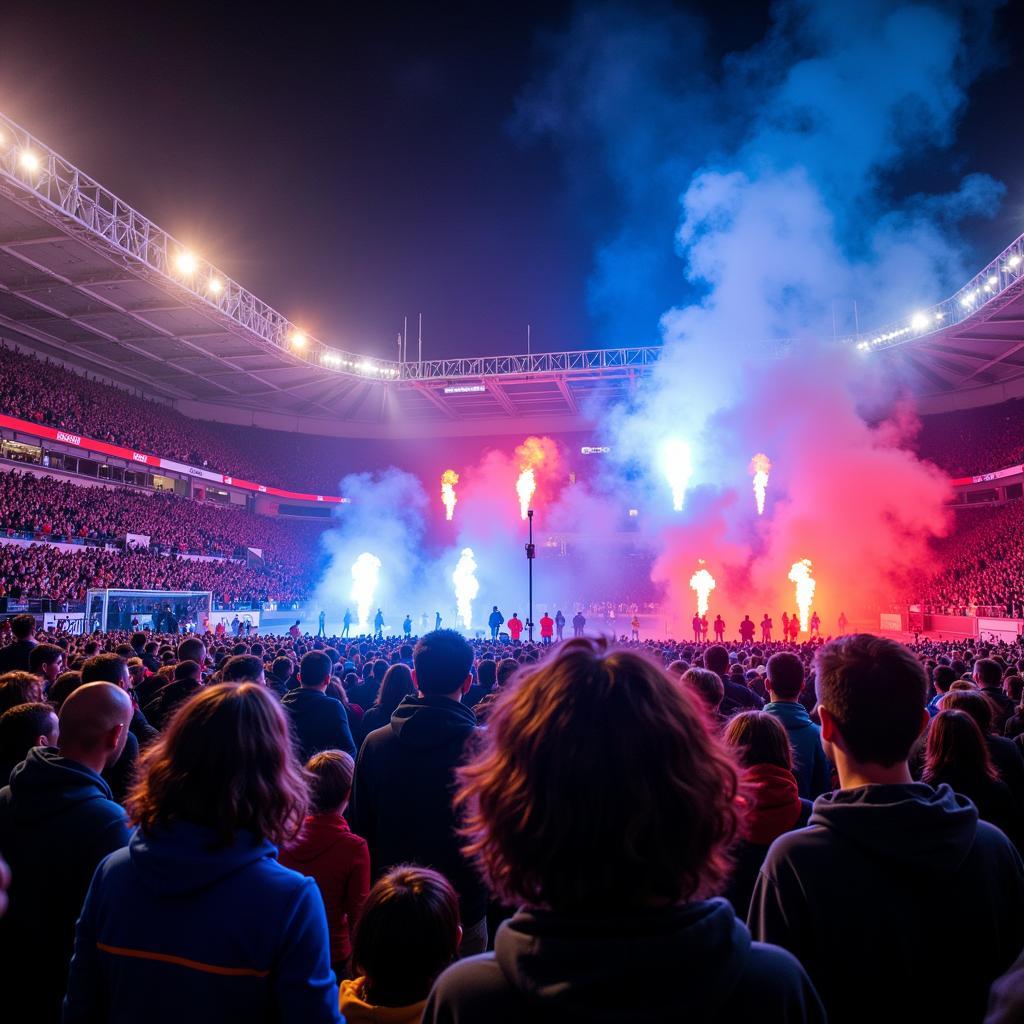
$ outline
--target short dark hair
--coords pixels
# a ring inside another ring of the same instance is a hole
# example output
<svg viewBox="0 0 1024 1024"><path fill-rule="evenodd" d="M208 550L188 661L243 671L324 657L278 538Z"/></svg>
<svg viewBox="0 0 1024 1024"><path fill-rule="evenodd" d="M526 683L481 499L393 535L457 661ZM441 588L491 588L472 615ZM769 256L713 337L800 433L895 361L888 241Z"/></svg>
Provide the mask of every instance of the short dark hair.
<svg viewBox="0 0 1024 1024"><path fill-rule="evenodd" d="M441 874L426 868L404 865L394 868L376 882L367 897L353 936L353 963L366 979L366 994L370 1002L387 1006L409 1006L425 999L436 978L457 956L459 941L459 916L458 899L452 886Z"/></svg>
<svg viewBox="0 0 1024 1024"><path fill-rule="evenodd" d="M927 683L923 667L909 648L892 640L867 634L852 634L837 639L823 646L816 655L816 688L819 703L832 717L851 754L856 760L890 767L908 758L911 749L921 733Z"/></svg>
<svg viewBox="0 0 1024 1024"><path fill-rule="evenodd" d="M198 680L201 676L201 666L195 661L187 660L176 663L171 670L174 680Z"/></svg>
<svg viewBox="0 0 1024 1024"><path fill-rule="evenodd" d="M800 657L791 652L779 652L769 658L767 664L767 676L768 686L770 690L785 700L792 700L798 697L802 691L804 680L804 667Z"/></svg>
<svg viewBox="0 0 1024 1024"><path fill-rule="evenodd" d="M520 667L520 663L514 659L510 658L504 658L497 663L496 674L496 681L498 686L504 686Z"/></svg>
<svg viewBox="0 0 1024 1024"><path fill-rule="evenodd" d="M263 662L259 657L249 654L235 655L226 660L221 669L221 680L226 683L244 682L248 681L255 682L263 671Z"/></svg>
<svg viewBox="0 0 1024 1024"><path fill-rule="evenodd" d="M193 636L185 639L180 642L177 647L176 655L178 661L192 660L202 664L205 657L206 649L204 641L198 637Z"/></svg>
<svg viewBox="0 0 1024 1024"><path fill-rule="evenodd" d="M102 653L89 658L82 667L82 685L97 682L107 682L116 685L122 685L127 673L127 660L115 653Z"/></svg>
<svg viewBox="0 0 1024 1024"><path fill-rule="evenodd" d="M417 688L424 694L449 694L459 689L470 673L473 660L473 649L461 634L449 628L428 632L416 644L413 654Z"/></svg>
<svg viewBox="0 0 1024 1024"><path fill-rule="evenodd" d="M486 658L479 661L477 668L477 682L480 687L489 692L495 686L497 675L497 663L492 659Z"/></svg>
<svg viewBox="0 0 1024 1024"><path fill-rule="evenodd" d="M141 631L136 631L131 636L130 643L133 648L138 648L143 646L147 643L147 638L145 633Z"/></svg>
<svg viewBox="0 0 1024 1024"><path fill-rule="evenodd" d="M736 751L740 762L746 769L762 764L769 764L780 768L792 770L792 750L787 730L776 717L763 711L752 710L738 713L730 719L723 732L724 741Z"/></svg>
<svg viewBox="0 0 1024 1024"><path fill-rule="evenodd" d="M326 750L313 755L306 764L306 770L309 775L309 784L310 808L313 813L323 813L337 810L350 797L355 767L354 760L348 753L338 750Z"/></svg>
<svg viewBox="0 0 1024 1024"><path fill-rule="evenodd" d="M0 714L0 760L9 765L18 764L35 744L39 736L46 732L50 724L49 717L57 714L49 703L31 702L12 707Z"/></svg>
<svg viewBox="0 0 1024 1024"><path fill-rule="evenodd" d="M717 712L724 698L724 684L720 676L715 672L706 668L689 668L680 676L680 681L683 686L692 689L706 708L712 712Z"/></svg>
<svg viewBox="0 0 1024 1024"><path fill-rule="evenodd" d="M932 675L932 679L935 689L939 692L944 693L948 692L953 683L957 678L956 674L952 668L944 663L936 666Z"/></svg>
<svg viewBox="0 0 1024 1024"><path fill-rule="evenodd" d="M299 677L300 685L305 688L319 688L330 678L332 666L330 658L321 651L309 651L301 657L299 669Z"/></svg>
<svg viewBox="0 0 1024 1024"><path fill-rule="evenodd" d="M996 688L1000 685L1002 678L1002 667L995 660L984 658L977 660L974 665L974 671L982 687L989 688Z"/></svg>
<svg viewBox="0 0 1024 1024"><path fill-rule="evenodd" d="M40 643L33 648L29 655L29 663L30 669L34 674L38 674L44 664L51 664L64 655L64 650L57 645L46 643Z"/></svg>
<svg viewBox="0 0 1024 1024"><path fill-rule="evenodd" d="M294 666L291 659L283 656L279 656L272 662L272 673L274 677L280 680L285 681L289 679L294 669Z"/></svg>
<svg viewBox="0 0 1024 1024"><path fill-rule="evenodd" d="M713 645L706 650L704 654L704 667L720 675L724 675L727 671L729 667L729 656L728 651L723 645Z"/></svg>
<svg viewBox="0 0 1024 1024"><path fill-rule="evenodd" d="M11 628L13 636L19 640L23 640L33 635L36 630L37 626L35 617L30 614L20 614L13 617L10 621Z"/></svg>

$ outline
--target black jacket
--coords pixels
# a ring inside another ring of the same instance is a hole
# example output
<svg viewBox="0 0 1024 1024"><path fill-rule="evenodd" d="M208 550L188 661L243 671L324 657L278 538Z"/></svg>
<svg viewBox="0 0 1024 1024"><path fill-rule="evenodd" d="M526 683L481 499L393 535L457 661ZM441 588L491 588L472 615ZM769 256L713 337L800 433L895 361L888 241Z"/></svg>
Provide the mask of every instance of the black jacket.
<svg viewBox="0 0 1024 1024"><path fill-rule="evenodd" d="M19 990L34 1002L33 1021L60 1021L60 1002L65 990L77 918L96 866L105 855L127 844L129 832L123 808L112 801L109 784L89 768L60 756L56 748L34 748L12 774L10 785L0 790L0 852L10 865L12 876L9 911L0 921L0 958L5 978L18 979Z"/></svg>
<svg viewBox="0 0 1024 1024"><path fill-rule="evenodd" d="M788 947L805 966L826 1007L831 1024L855 1022L955 1021L959 1024L982 1021L991 981L1008 969L1024 944L1024 865L1012 844L1000 831L979 819L974 805L948 788L913 783L904 785L873 785L821 795L815 802L808 828L781 835L771 846L753 894L748 921L754 937ZM935 973L936 958L954 949L955 977L941 983Z"/></svg>
<svg viewBox="0 0 1024 1024"><path fill-rule="evenodd" d="M724 900L709 901L619 916L569 917L542 910L521 911L498 928L494 953L464 959L442 973L431 993L423 1017L424 1024L519 1024L525 1022L544 1024L661 1024L732 1024L749 1020L765 1024L824 1022L825 1014L802 966L782 949L755 943Z"/></svg>
<svg viewBox="0 0 1024 1024"><path fill-rule="evenodd" d="M351 818L353 829L368 842L374 878L397 864L411 862L436 869L446 876L459 894L463 925L474 924L485 916L486 896L482 881L469 861L462 855L453 805L454 770L463 760L467 745L477 728L474 712L457 702L441 696L409 696L396 708L389 724L366 735L357 761Z"/></svg>
<svg viewBox="0 0 1024 1024"><path fill-rule="evenodd" d="M1019 747L1011 740L1005 737L989 734L984 737L992 761L1001 779L1009 788L1019 807L1024 808L1024 758Z"/></svg>
<svg viewBox="0 0 1024 1024"><path fill-rule="evenodd" d="M35 640L23 640L14 642L0 649L0 674L15 671L30 671L30 654L37 644Z"/></svg>
<svg viewBox="0 0 1024 1024"><path fill-rule="evenodd" d="M341 750L355 757L356 749L350 728L346 709L342 703L318 690L300 687L287 693L282 699L282 705L289 714L297 754L303 763L316 753L331 749Z"/></svg>

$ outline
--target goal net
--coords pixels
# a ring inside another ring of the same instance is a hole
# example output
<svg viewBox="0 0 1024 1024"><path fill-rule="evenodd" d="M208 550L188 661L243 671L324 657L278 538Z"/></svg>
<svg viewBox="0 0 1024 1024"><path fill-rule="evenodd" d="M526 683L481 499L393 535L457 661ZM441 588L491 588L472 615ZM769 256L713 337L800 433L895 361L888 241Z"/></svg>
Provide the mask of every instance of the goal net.
<svg viewBox="0 0 1024 1024"><path fill-rule="evenodd" d="M84 632L101 631L128 631L138 628L148 628L158 632L179 633L205 630L212 608L212 593L208 591L165 591L118 589L97 589L87 591L85 611Z"/></svg>

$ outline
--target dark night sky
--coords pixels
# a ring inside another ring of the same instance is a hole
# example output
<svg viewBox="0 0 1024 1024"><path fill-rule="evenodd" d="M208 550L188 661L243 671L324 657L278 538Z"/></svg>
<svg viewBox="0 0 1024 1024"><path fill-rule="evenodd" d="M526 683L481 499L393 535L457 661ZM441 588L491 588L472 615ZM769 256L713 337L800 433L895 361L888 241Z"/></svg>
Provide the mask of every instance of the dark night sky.
<svg viewBox="0 0 1024 1024"><path fill-rule="evenodd" d="M536 349L587 347L592 341L584 295L600 218L584 218L574 204L559 155L547 144L522 145L508 128L517 96L532 72L537 32L562 27L569 3L296 6L265 16L214 4L5 4L0 19L0 109L281 311L328 342L389 357L404 314L424 313L426 356L522 351L529 320ZM980 265L1024 229L1024 144L1013 123L1022 67L1009 59L1024 39L1022 4L1001 13L998 34L1007 55L1003 67L976 83L958 147L970 169L986 170L1007 183L1002 215L971 230ZM749 46L766 28L766 4L717 1L707 7L715 47ZM909 170L928 186L929 166ZM625 344L654 340L649 335L620 339Z"/></svg>

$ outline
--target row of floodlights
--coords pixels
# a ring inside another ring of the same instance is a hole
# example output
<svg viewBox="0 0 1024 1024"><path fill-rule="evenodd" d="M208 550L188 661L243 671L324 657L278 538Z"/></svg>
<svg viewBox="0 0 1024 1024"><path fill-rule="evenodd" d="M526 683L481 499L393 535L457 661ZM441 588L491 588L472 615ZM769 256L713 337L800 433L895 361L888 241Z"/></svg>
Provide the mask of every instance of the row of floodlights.
<svg viewBox="0 0 1024 1024"><path fill-rule="evenodd" d="M398 376L398 369L380 366L366 359L352 360L332 351L325 351L321 357L321 362L330 367L347 369L363 374L385 378ZM200 270L200 259L188 249L182 248L176 251L173 257L173 269L184 279L192 279ZM37 173L42 167L42 159L29 148L23 148L18 156L18 167L29 173ZM212 273L196 290L203 289L212 296L218 296L224 291L225 283L220 277ZM292 346L297 351L303 351L308 343L308 336L301 330L294 330L288 338ZM0 147L7 143L4 133L0 131Z"/></svg>
<svg viewBox="0 0 1024 1024"><path fill-rule="evenodd" d="M918 312L911 316L910 325L889 331L858 343L858 349L865 351L882 344L905 336L912 333L921 333L937 322L941 322L944 318L945 314L941 312L937 312L931 316L922 312Z"/></svg>
<svg viewBox="0 0 1024 1024"><path fill-rule="evenodd" d="M986 294L990 295L995 292L999 282L997 275L991 274L983 285L964 294L960 299L960 305L966 309L970 308L980 299L984 300ZM1008 258L1002 269L1003 273L1009 274L1017 272L1024 259L1017 253Z"/></svg>

